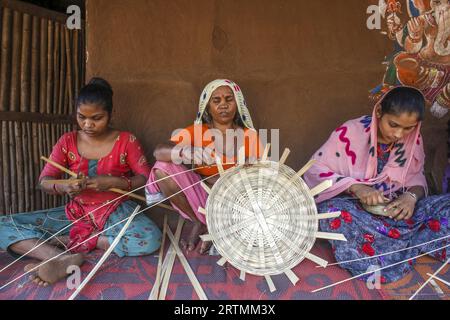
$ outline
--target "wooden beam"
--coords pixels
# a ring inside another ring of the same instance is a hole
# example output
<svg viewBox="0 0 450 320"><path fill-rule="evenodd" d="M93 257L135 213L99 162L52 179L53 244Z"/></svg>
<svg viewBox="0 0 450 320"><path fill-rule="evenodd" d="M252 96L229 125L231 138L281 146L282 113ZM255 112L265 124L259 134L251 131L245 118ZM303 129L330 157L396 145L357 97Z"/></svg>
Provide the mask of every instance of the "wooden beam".
<svg viewBox="0 0 450 320"><path fill-rule="evenodd" d="M71 124L75 125L77 123L74 117L69 115L48 114L44 114L35 112L24 112L4 111L0 111L0 121L5 121L28 122L48 123L55 124Z"/></svg>

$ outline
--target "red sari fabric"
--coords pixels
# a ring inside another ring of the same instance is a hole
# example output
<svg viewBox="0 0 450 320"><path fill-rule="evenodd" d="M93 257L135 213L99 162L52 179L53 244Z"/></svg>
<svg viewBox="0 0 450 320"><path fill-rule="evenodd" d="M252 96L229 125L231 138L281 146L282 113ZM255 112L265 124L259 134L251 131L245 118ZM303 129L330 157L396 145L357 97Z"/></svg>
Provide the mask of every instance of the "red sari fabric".
<svg viewBox="0 0 450 320"><path fill-rule="evenodd" d="M114 200L121 195L113 192L103 192L92 190L84 190L66 204L65 211L68 218L73 221L80 219L71 226L69 247L72 252L89 252L96 247L98 237L94 237L83 244L79 245L93 234L102 230L108 218L128 197L123 197L118 200ZM110 153L97 161L97 175L106 175L120 177L131 177L136 175L149 176L150 170L141 145L134 135L128 132L120 132ZM77 142L77 130L63 135L53 148L50 159L56 162L81 176L89 177L89 159L84 158L78 153ZM59 180L64 175L61 171L50 164L46 164L41 173L39 180L45 177L51 177Z"/></svg>

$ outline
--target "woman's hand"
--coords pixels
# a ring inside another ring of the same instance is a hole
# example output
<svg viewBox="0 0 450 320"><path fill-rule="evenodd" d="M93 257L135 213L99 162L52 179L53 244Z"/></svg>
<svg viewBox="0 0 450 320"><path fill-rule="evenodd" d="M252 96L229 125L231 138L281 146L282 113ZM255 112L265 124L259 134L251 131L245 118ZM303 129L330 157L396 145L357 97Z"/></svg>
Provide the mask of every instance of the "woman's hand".
<svg viewBox="0 0 450 320"><path fill-rule="evenodd" d="M410 37L415 40L419 40L422 36L423 26L423 22L419 19L415 17L416 18L412 18L407 24L407 26L408 32Z"/></svg>
<svg viewBox="0 0 450 320"><path fill-rule="evenodd" d="M384 204L385 203L390 200L385 197L384 196L382 191L379 191L369 186L359 184L355 184L350 187L349 191L355 195L363 204L370 205Z"/></svg>
<svg viewBox="0 0 450 320"><path fill-rule="evenodd" d="M119 178L115 177L107 176L103 175L102 175L90 178L88 177L86 180L86 188L88 189L92 189L98 191L106 191L114 187L116 183L114 182Z"/></svg>
<svg viewBox="0 0 450 320"><path fill-rule="evenodd" d="M185 146L182 148L181 155L184 163L190 163L194 162L194 164L199 165L205 164L207 165L211 165L215 163L215 159L213 158L213 154L214 154L213 150L207 147L203 148L199 147Z"/></svg>
<svg viewBox="0 0 450 320"><path fill-rule="evenodd" d="M403 220L408 220L413 216L416 203L416 199L408 193L404 193L399 197L386 206L386 211L390 218L398 221Z"/></svg>
<svg viewBox="0 0 450 320"><path fill-rule="evenodd" d="M55 185L55 190L59 193L67 194L70 198L73 198L86 188L86 179L82 179L81 181L76 181L72 183L65 184L59 185Z"/></svg>

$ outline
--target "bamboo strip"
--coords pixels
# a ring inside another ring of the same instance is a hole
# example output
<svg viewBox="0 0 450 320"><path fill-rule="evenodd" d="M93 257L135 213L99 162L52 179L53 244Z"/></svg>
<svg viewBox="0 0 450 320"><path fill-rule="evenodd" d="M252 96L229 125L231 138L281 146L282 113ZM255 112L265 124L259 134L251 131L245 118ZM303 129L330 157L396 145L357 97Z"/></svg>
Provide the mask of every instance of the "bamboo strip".
<svg viewBox="0 0 450 320"><path fill-rule="evenodd" d="M316 232L315 236L316 238L332 240L344 241L346 242L347 240L343 234L332 233L320 232Z"/></svg>
<svg viewBox="0 0 450 320"><path fill-rule="evenodd" d="M328 264L328 261L325 260L313 254L309 253L308 252L305 256L308 260L312 261L321 266L325 268Z"/></svg>
<svg viewBox="0 0 450 320"><path fill-rule="evenodd" d="M282 156L279 161L279 164L284 164L288 157L290 153L290 149L286 148L283 153Z"/></svg>
<svg viewBox="0 0 450 320"><path fill-rule="evenodd" d="M176 256L175 247L173 244L169 247L169 250L166 256L166 259L168 259L166 268L164 271L163 281L160 290L158 300L165 300L167 290L175 259ZM175 234L175 239L177 243L179 242L184 222L184 219L180 216L178 220L177 228ZM167 230L171 229L168 226ZM170 250L172 249L173 251Z"/></svg>
<svg viewBox="0 0 450 320"><path fill-rule="evenodd" d="M48 37L47 50L47 84L46 91L47 89L46 96L46 113L52 113L52 105L53 107L52 101L54 85L53 72L53 62L54 56L53 58L54 42L54 22L49 20L47 28Z"/></svg>
<svg viewBox="0 0 450 320"><path fill-rule="evenodd" d="M245 281L246 273L245 271L241 270L240 273L240 279L243 281Z"/></svg>
<svg viewBox="0 0 450 320"><path fill-rule="evenodd" d="M47 33L48 25L48 19L40 19L40 45L39 58L40 56L39 69L40 78L39 85L39 111L42 115L46 110L47 82L47 67L48 37L48 31Z"/></svg>
<svg viewBox="0 0 450 320"><path fill-rule="evenodd" d="M267 276L264 276L269 288L270 292L272 293L276 291L276 288L270 276L266 275Z"/></svg>
<svg viewBox="0 0 450 320"><path fill-rule="evenodd" d="M21 58L20 81L20 112L28 112L30 107L30 100L31 88L30 77L31 69L30 71L31 51L31 22L32 20L30 15L24 13L23 17L22 36Z"/></svg>
<svg viewBox="0 0 450 320"><path fill-rule="evenodd" d="M39 19L35 16L32 17L31 54L31 72L30 77L31 81L30 106L30 112L39 112L39 46L40 26Z"/></svg>
<svg viewBox="0 0 450 320"><path fill-rule="evenodd" d="M149 300L156 300L159 294L159 290L161 282L162 263L166 238L167 228L167 214L165 214L164 217L163 227L162 240L158 257L158 263L156 277L151 293L149 297Z"/></svg>
<svg viewBox="0 0 450 320"><path fill-rule="evenodd" d="M39 154L43 154L45 153L44 146L44 139L43 128L43 124L38 124L38 136L39 150ZM40 192L41 198L41 204L43 209L47 208L47 203L46 194L42 191ZM39 162L40 171L42 172L43 168L43 164L42 166Z"/></svg>
<svg viewBox="0 0 450 320"><path fill-rule="evenodd" d="M431 275L433 274L427 273L427 275L437 280L450 287L450 282L444 280L436 276Z"/></svg>
<svg viewBox="0 0 450 320"><path fill-rule="evenodd" d="M284 272L285 274L294 286L297 284L300 279L298 277L291 269L289 269Z"/></svg>
<svg viewBox="0 0 450 320"><path fill-rule="evenodd" d="M1 57L0 86L0 111L5 111L9 110L10 93L11 69L12 60L11 46L12 18L12 14L10 8L3 8L2 21L2 27L1 50Z"/></svg>
<svg viewBox="0 0 450 320"><path fill-rule="evenodd" d="M170 228L167 228L167 234L175 249L178 257L188 276L197 294L200 300L208 300L208 299L205 293L188 262L178 246L178 241L176 241L174 236L171 231Z"/></svg>
<svg viewBox="0 0 450 320"><path fill-rule="evenodd" d="M13 16L13 28L12 51L12 59L11 82L10 111L19 111L20 95L20 68L21 52L22 30L22 16L20 12L14 11Z"/></svg>
<svg viewBox="0 0 450 320"><path fill-rule="evenodd" d="M268 155L270 148L271 144L269 142L265 147L261 160L262 161L264 162L267 161Z"/></svg>
<svg viewBox="0 0 450 320"><path fill-rule="evenodd" d="M137 206L131 215L127 220L125 224L119 233L115 238L113 242L109 247L95 266L86 277L84 280L71 296L70 296L68 300L74 300L76 297L103 264L118 244L121 239L125 233L135 216L139 213L140 207L141 206Z"/></svg>
<svg viewBox="0 0 450 320"><path fill-rule="evenodd" d="M332 180L325 180L318 185L312 189L311 188L310 192L313 197L324 191L332 186Z"/></svg>

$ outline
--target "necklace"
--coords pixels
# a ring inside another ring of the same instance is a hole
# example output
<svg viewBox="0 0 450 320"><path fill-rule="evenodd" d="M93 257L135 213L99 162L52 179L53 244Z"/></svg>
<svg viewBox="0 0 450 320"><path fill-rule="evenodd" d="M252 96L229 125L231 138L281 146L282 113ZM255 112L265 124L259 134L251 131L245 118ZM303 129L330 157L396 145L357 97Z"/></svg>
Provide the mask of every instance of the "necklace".
<svg viewBox="0 0 450 320"><path fill-rule="evenodd" d="M394 142L390 144L389 145L387 148L383 150L383 148L382 148L380 143L378 144L377 149L378 153L381 154L389 153L393 148L395 144Z"/></svg>

